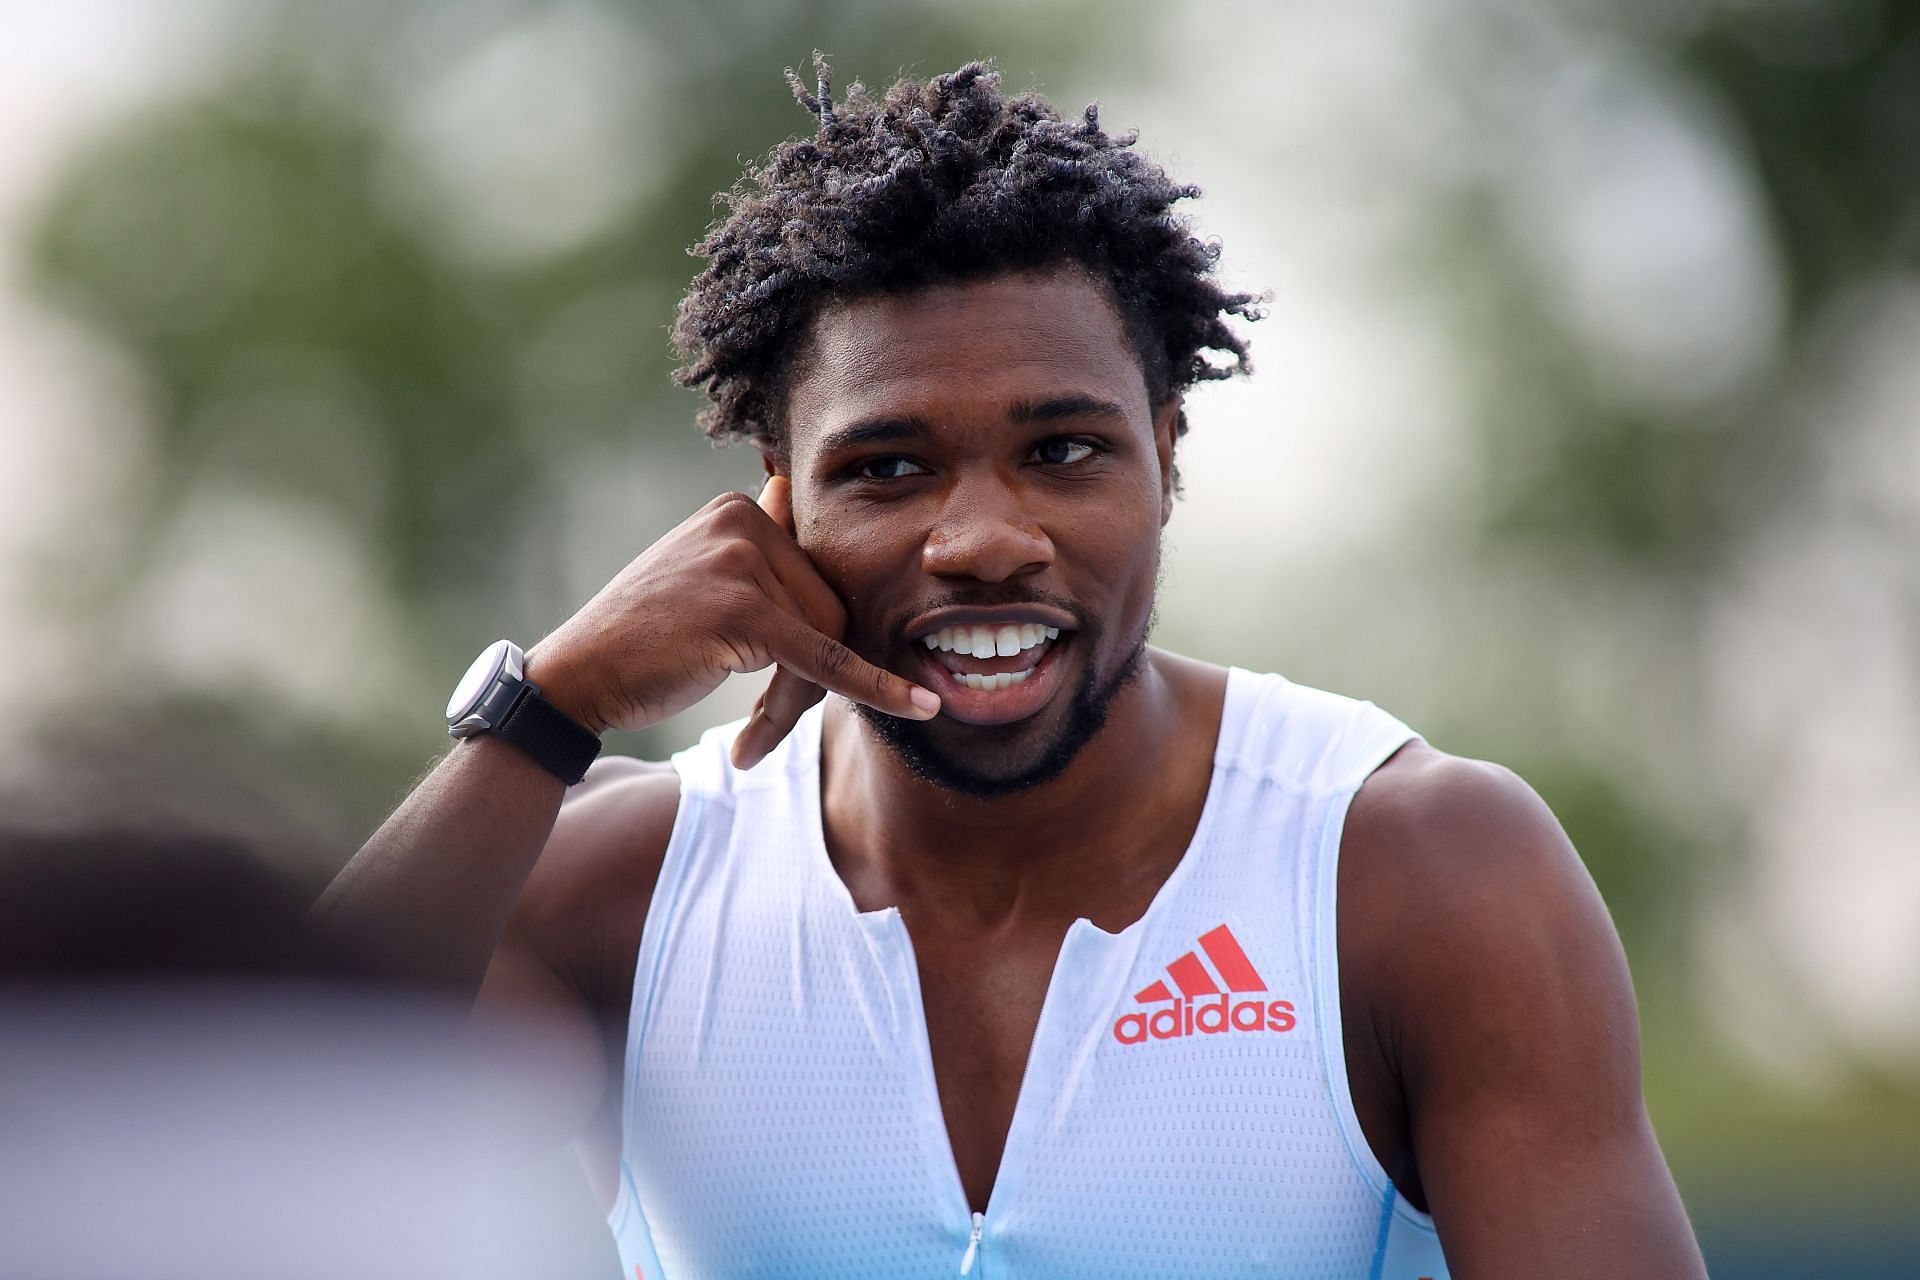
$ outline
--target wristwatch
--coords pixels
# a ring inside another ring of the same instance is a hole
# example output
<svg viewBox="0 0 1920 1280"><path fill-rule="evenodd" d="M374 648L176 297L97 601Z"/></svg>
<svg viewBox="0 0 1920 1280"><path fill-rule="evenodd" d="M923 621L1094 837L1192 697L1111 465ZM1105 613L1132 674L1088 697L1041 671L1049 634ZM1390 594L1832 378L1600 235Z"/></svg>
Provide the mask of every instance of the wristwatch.
<svg viewBox="0 0 1920 1280"><path fill-rule="evenodd" d="M465 738L485 731L514 745L568 785L579 783L602 747L599 737L545 700L536 684L524 677L524 650L504 638L491 644L477 657L455 689L446 709L450 737Z"/></svg>

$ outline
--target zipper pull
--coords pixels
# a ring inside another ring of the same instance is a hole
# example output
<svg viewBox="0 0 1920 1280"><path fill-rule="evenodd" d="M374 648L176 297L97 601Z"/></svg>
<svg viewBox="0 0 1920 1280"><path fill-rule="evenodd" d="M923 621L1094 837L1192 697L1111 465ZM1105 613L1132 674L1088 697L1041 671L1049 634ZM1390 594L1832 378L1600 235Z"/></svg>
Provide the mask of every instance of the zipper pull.
<svg viewBox="0 0 1920 1280"><path fill-rule="evenodd" d="M968 1245L960 1264L959 1275L964 1276L970 1275L978 1256L984 1225L984 1213L974 1212L972 1216L972 1227Z"/></svg>

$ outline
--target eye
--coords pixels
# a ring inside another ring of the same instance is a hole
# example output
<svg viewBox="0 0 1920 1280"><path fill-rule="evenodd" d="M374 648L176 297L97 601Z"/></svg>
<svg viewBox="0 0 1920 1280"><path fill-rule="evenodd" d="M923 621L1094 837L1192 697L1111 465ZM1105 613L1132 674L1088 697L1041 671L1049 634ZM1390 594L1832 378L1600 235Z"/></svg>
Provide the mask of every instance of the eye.
<svg viewBox="0 0 1920 1280"><path fill-rule="evenodd" d="M900 479L910 475L924 473L925 468L907 458L896 456L884 456L865 459L855 464L849 474L861 479L880 480Z"/></svg>
<svg viewBox="0 0 1920 1280"><path fill-rule="evenodd" d="M1053 465L1070 465L1084 461L1098 451L1094 442L1079 438L1062 436L1046 440L1035 446L1034 454L1040 461Z"/></svg>

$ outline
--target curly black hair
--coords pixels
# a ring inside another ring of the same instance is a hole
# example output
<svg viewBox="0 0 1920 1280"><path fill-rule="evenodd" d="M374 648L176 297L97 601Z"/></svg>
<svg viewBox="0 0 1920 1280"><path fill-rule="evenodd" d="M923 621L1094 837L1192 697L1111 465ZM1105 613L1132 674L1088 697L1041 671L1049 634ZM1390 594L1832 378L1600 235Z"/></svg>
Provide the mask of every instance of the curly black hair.
<svg viewBox="0 0 1920 1280"><path fill-rule="evenodd" d="M699 421L716 444L764 435L785 444L784 395L801 342L825 301L1061 266L1077 266L1110 289L1155 405L1198 382L1249 371L1248 350L1224 317L1259 318L1258 295L1224 291L1211 277L1220 246L1197 239L1172 206L1200 190L1171 181L1161 167L1131 150L1137 134L1109 135L1099 126L1097 104L1069 123L1037 93L1002 98L998 73L979 61L925 81L902 78L876 100L856 81L839 104L832 101L830 67L816 52L817 88L811 92L790 68L786 74L797 99L819 119L816 136L782 143L720 199L727 211L691 253L707 261L679 308L673 340L685 362L674 376L681 385L704 388L711 402ZM1231 357L1218 366L1201 354L1209 349Z"/></svg>

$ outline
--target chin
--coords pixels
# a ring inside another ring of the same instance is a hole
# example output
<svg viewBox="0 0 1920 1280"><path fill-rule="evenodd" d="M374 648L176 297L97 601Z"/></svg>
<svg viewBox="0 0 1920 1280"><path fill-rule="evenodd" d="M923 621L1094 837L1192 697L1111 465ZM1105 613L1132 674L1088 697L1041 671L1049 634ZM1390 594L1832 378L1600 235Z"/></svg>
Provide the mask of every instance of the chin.
<svg viewBox="0 0 1920 1280"><path fill-rule="evenodd" d="M1142 636L1114 676L1097 684L1091 669L1086 669L1063 707L1002 725L968 725L943 716L925 722L900 719L857 703L851 704L857 714L914 774L935 787L977 799L994 799L1030 790L1058 779L1105 728L1113 699L1141 672L1146 644Z"/></svg>

